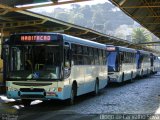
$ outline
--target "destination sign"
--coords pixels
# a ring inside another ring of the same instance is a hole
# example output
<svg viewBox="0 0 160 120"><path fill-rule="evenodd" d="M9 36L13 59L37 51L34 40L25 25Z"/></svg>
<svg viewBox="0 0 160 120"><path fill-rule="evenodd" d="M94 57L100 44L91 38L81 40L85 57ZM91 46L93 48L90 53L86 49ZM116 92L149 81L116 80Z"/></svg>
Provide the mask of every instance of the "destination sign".
<svg viewBox="0 0 160 120"><path fill-rule="evenodd" d="M29 35L23 35L25 36L20 36L20 40L22 41L31 42L47 42L51 41L51 36L49 35L31 35L27 36Z"/></svg>
<svg viewBox="0 0 160 120"><path fill-rule="evenodd" d="M115 47L107 47L107 49L106 47L107 51L115 51L116 50Z"/></svg>

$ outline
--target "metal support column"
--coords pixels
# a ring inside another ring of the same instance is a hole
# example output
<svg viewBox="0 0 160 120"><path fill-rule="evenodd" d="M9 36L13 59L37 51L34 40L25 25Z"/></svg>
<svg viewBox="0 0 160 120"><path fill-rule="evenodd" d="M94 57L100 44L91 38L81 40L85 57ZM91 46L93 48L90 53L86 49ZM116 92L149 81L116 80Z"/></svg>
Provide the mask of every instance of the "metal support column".
<svg viewBox="0 0 160 120"><path fill-rule="evenodd" d="M0 59L0 94L6 93L5 92L5 82L3 78L3 62L1 58ZM0 47L1 45L0 51L0 55L1 57L2 46L4 34L4 31L2 27L0 30L1 35L0 36Z"/></svg>

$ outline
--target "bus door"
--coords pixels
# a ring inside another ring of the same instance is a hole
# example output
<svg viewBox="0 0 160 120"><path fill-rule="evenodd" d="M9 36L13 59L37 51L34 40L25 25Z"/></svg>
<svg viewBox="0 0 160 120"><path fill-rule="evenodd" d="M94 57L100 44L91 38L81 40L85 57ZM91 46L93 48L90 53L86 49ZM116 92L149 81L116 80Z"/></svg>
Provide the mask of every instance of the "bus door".
<svg viewBox="0 0 160 120"><path fill-rule="evenodd" d="M124 60L124 56L123 52L121 52L117 55L118 57L117 56L118 60L117 60L119 65L118 66L118 71L122 71L122 65Z"/></svg>
<svg viewBox="0 0 160 120"><path fill-rule="evenodd" d="M66 79L70 76L71 70L71 48L70 43L66 42L64 44L64 71L63 69L64 75L64 79ZM57 57L58 57L58 56L57 55ZM69 80L69 82L70 82L70 81Z"/></svg>
<svg viewBox="0 0 160 120"><path fill-rule="evenodd" d="M78 93L76 94L82 94L85 92L82 92L86 89L84 88L85 86L84 74L85 70L84 68L85 68L83 64L83 50L81 45L75 44L72 43L71 48L72 52L71 53L72 58L71 71L71 78L72 80L76 80L78 85Z"/></svg>
<svg viewBox="0 0 160 120"><path fill-rule="evenodd" d="M150 56L151 67L153 67L154 61L154 56L152 56L154 55Z"/></svg>
<svg viewBox="0 0 160 120"><path fill-rule="evenodd" d="M143 69L144 65L144 55L140 54L139 62L138 66L139 64L139 69Z"/></svg>

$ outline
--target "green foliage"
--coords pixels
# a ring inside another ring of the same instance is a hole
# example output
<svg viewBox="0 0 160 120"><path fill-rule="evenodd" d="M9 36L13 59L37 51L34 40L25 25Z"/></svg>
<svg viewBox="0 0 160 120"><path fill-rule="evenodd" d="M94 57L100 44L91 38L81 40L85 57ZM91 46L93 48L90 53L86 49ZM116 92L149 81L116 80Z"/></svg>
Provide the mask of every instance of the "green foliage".
<svg viewBox="0 0 160 120"><path fill-rule="evenodd" d="M152 41L152 37L151 36L147 30L143 28L135 28L137 29L133 29L132 36L133 42L137 43L141 43L148 42Z"/></svg>
<svg viewBox="0 0 160 120"><path fill-rule="evenodd" d="M72 4L70 9L60 8L55 8L52 12L48 13L45 11L40 11L40 13L54 18L58 19L78 25L93 29L96 28L93 26L101 25L105 27L101 30L97 29L101 32L114 31L121 25L124 24L129 25L133 25L133 20L132 20L122 12L120 11L114 11L115 7L115 6L111 4L106 2L107 3L102 4L90 5L81 6L77 4Z"/></svg>
<svg viewBox="0 0 160 120"><path fill-rule="evenodd" d="M69 14L65 12L60 12L58 15L57 13L55 17L60 19L61 20L65 21L69 21Z"/></svg>

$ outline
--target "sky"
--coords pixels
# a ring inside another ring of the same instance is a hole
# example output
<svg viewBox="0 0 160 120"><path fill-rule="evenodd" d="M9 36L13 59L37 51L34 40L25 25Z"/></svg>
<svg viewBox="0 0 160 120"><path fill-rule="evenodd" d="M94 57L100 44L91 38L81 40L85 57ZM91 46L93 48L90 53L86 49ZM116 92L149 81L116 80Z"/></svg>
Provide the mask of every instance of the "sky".
<svg viewBox="0 0 160 120"><path fill-rule="evenodd" d="M37 12L35 11L39 11L43 10L44 11L45 10L47 12L51 12L54 10L52 9L59 8L66 8L70 9L72 4L67 4L63 5L59 5L47 7L40 8L30 9L31 10ZM107 0L89 0L91 1L82 2L72 3L74 4L78 4L82 6L89 5L102 4L106 2L111 3ZM65 1L69 1L67 0L62 0Z"/></svg>

